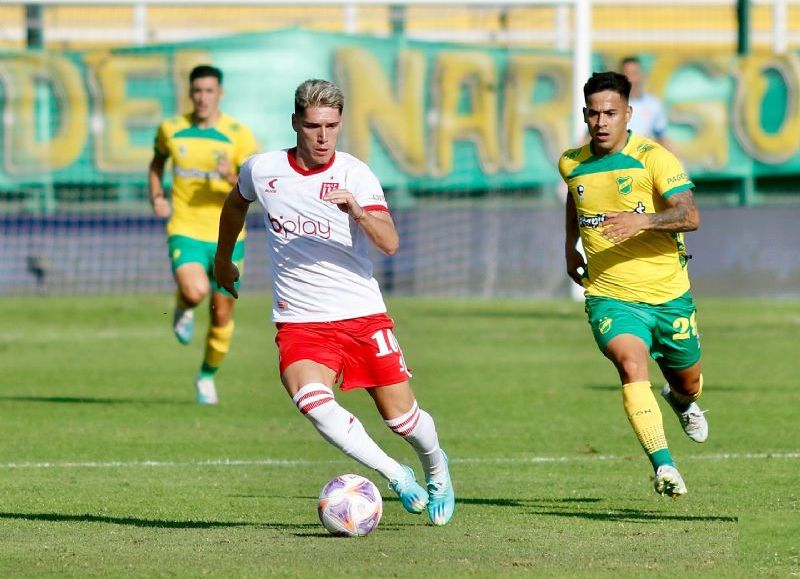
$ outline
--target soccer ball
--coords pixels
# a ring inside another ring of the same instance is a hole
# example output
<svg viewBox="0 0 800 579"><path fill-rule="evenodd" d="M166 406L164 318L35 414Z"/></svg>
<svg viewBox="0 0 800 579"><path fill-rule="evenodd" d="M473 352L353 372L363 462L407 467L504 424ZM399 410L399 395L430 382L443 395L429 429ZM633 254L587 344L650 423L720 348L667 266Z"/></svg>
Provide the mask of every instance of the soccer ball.
<svg viewBox="0 0 800 579"><path fill-rule="evenodd" d="M377 527L382 515L382 498L377 488L370 480L355 474L345 474L336 477L327 483L322 490L318 502L318 512L320 520L325 528L331 533L338 536L364 536L369 534Z"/></svg>

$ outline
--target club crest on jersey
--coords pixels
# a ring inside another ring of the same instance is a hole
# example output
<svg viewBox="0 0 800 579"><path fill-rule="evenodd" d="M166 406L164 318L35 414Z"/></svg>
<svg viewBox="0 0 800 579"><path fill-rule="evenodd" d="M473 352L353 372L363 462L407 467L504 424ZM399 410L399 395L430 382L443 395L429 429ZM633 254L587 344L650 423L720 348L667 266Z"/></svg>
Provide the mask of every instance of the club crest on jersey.
<svg viewBox="0 0 800 579"><path fill-rule="evenodd" d="M622 177L618 177L616 180L618 188L619 193L624 196L629 194L633 188L633 178L629 176Z"/></svg>
<svg viewBox="0 0 800 579"><path fill-rule="evenodd" d="M339 190L339 182L322 182L319 195L321 200L327 192Z"/></svg>
<svg viewBox="0 0 800 579"><path fill-rule="evenodd" d="M578 196L578 198L582 200L584 196L585 188L582 184L578 184L576 188L576 192Z"/></svg>

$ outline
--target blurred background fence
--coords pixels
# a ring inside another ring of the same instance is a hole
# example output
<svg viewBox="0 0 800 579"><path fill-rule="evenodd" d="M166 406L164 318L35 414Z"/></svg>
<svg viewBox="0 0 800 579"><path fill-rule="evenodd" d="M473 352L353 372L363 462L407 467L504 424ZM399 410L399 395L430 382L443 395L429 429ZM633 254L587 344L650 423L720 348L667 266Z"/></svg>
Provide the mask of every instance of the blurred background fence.
<svg viewBox="0 0 800 579"><path fill-rule="evenodd" d="M561 151L576 144L583 135L579 117L581 86L591 70L616 69L622 56L639 55L647 74L646 89L664 101L669 117L668 139L695 181L704 227L689 237L692 277L698 291L719 295L800 296L800 236L795 225L800 217L800 57L800 0L745 1L727 0L592 0L477 2L273 2L262 0L207 2L32 0L0 3L0 105L3 109L0 179L0 293L86 293L167 291L171 286L162 222L150 215L145 176L156 129L162 118L188 110L187 72L196 64L211 62L225 71L224 110L252 127L264 150L292 146L294 139L289 122L294 86L309 77L331 78L342 86L348 99L341 147L368 162L382 180L402 237L402 250L393 258L376 257L376 274L388 292L405 295L554 296L569 292L563 269L562 193L555 165ZM261 290L269 287L269 269L256 207L250 216L247 287Z"/></svg>

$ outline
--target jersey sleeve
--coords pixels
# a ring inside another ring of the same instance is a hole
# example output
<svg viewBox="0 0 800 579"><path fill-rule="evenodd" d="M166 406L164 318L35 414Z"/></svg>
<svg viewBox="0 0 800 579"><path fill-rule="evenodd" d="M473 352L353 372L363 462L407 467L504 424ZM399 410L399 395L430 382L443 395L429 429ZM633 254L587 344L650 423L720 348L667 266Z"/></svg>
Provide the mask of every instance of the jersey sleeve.
<svg viewBox="0 0 800 579"><path fill-rule="evenodd" d="M583 146L577 148L569 149L564 152L559 159L558 166L559 173L564 181L568 182L569 176L579 163L579 159L583 158L585 155Z"/></svg>
<svg viewBox="0 0 800 579"><path fill-rule="evenodd" d="M356 201L365 209L371 211L384 211L388 210L388 205L386 201L384 192L378 179L366 165L360 165L351 170L346 179L345 188L352 193Z"/></svg>
<svg viewBox="0 0 800 579"><path fill-rule="evenodd" d="M567 183L568 160L566 155L562 155L559 160L558 165L558 170L561 177Z"/></svg>
<svg viewBox="0 0 800 579"><path fill-rule="evenodd" d="M249 157L257 153L259 147L256 139L251 130L243 125L240 125L241 129L235 153L236 158L233 160L237 168L241 167Z"/></svg>
<svg viewBox="0 0 800 579"><path fill-rule="evenodd" d="M652 159L652 177L654 186L657 193L666 199L678 193L688 190L693 189L694 185L688 176L680 162L672 153L661 147L657 147L651 151Z"/></svg>
<svg viewBox="0 0 800 579"><path fill-rule="evenodd" d="M250 202L255 201L257 197L255 185L253 178L253 166L257 156L251 156L245 160L240 168L237 182L239 193L242 198Z"/></svg>
<svg viewBox="0 0 800 579"><path fill-rule="evenodd" d="M154 142L154 154L159 157L165 158L169 156L169 151L167 143L168 137L165 123L162 123L158 128Z"/></svg>

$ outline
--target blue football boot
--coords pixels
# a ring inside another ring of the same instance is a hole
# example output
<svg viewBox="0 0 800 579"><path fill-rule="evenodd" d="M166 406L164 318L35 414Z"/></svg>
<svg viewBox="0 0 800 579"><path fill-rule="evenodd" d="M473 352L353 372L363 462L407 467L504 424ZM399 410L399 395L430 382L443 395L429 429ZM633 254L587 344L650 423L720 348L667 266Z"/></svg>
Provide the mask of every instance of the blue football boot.
<svg viewBox="0 0 800 579"><path fill-rule="evenodd" d="M441 526L447 524L451 519L455 510L455 495L449 471L447 455L442 451L443 458L445 463L445 471L444 478L437 480L428 480L427 485L429 498L428 507L429 518L434 525Z"/></svg>
<svg viewBox="0 0 800 579"><path fill-rule="evenodd" d="M422 486L417 482L413 470L408 465L401 465L402 469L397 478L394 478L389 481L389 488L397 494L404 508L409 512L415 514L419 514L423 512L428 502L428 494Z"/></svg>

